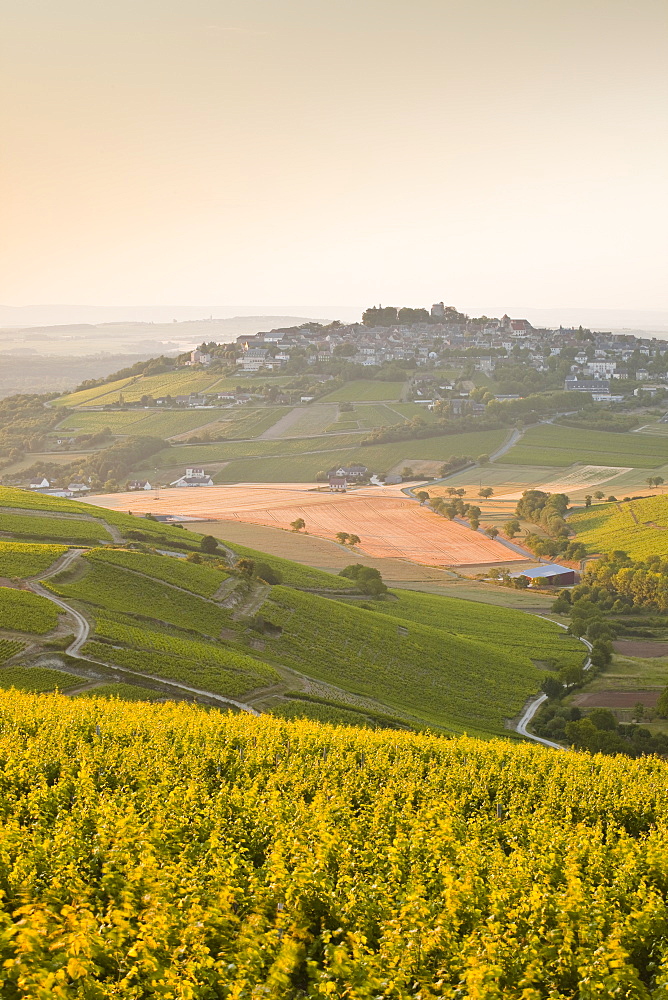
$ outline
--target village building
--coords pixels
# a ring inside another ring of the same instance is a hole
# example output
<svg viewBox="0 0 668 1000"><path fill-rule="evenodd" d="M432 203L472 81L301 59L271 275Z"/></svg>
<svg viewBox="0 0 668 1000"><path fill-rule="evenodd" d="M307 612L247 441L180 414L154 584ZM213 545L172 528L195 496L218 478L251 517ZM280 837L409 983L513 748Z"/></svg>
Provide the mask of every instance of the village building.
<svg viewBox="0 0 668 1000"><path fill-rule="evenodd" d="M193 468L186 468L184 476L169 484L174 487L193 487L214 486L213 480L209 474L202 468L191 467Z"/></svg>

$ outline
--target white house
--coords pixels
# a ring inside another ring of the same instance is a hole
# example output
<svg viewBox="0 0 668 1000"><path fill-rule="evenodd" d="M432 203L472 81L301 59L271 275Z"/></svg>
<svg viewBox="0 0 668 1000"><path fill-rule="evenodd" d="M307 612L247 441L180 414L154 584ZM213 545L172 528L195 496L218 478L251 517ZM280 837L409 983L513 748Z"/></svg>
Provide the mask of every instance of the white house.
<svg viewBox="0 0 668 1000"><path fill-rule="evenodd" d="M170 486L177 487L189 487L212 486L214 485L212 478L205 472L203 468L187 468L184 475L177 480L171 483Z"/></svg>
<svg viewBox="0 0 668 1000"><path fill-rule="evenodd" d="M43 477L42 479L29 484L29 489L34 490L49 488L50 484L49 480Z"/></svg>

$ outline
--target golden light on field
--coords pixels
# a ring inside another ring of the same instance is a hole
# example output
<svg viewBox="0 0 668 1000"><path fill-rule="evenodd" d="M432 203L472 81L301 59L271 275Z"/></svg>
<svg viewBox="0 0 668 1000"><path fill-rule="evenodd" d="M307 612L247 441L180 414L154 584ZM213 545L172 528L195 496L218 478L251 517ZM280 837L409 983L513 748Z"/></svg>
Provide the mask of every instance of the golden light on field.
<svg viewBox="0 0 668 1000"><path fill-rule="evenodd" d="M303 484L241 484L232 486L169 489L103 495L89 498L88 502L102 507L142 515L149 513L207 520L235 520L289 529L291 522L303 517L308 533L333 540L339 531L360 536L359 549L371 556L401 558L426 565L457 566L494 564L527 560L525 556L463 525L440 516L408 497L397 487L369 487L342 493L315 490Z"/></svg>

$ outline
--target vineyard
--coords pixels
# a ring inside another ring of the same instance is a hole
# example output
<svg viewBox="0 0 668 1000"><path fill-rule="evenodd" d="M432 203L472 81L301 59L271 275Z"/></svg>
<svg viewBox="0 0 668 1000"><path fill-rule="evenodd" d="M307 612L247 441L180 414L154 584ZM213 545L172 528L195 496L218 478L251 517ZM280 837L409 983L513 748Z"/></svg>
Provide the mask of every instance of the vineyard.
<svg viewBox="0 0 668 1000"><path fill-rule="evenodd" d="M25 644L14 640L0 639L0 664L4 663L11 658L20 652L25 648Z"/></svg>
<svg viewBox="0 0 668 1000"><path fill-rule="evenodd" d="M0 668L0 688L7 690L13 688L20 691L37 693L69 690L82 684L80 678L60 670L38 667L13 666Z"/></svg>
<svg viewBox="0 0 668 1000"><path fill-rule="evenodd" d="M481 641L434 626L414 622L407 630L381 605L371 605L369 610L276 586L261 610L266 619L283 630L279 636L266 638L266 657L309 676L335 684L355 694L378 699L391 708L405 710L430 723L470 731L503 732L505 716L514 716L540 684L540 673L527 656L517 656L512 646L493 645L491 637ZM447 621L449 599L437 597L443 608L443 624ZM499 609L484 607L491 615Z"/></svg>
<svg viewBox="0 0 668 1000"><path fill-rule="evenodd" d="M52 517L47 520L29 515L3 513L0 507L0 532L7 532L14 536L38 540L45 540L75 544L93 545L103 541L111 541L111 536L103 526L91 520Z"/></svg>
<svg viewBox="0 0 668 1000"><path fill-rule="evenodd" d="M3 761L3 934L0 938L0 992L6 1000L139 997L312 999L328 997L444 1000L661 1000L666 982L666 849L668 845L667 765L656 759L605 758L495 742L328 727L315 723L231 716L181 705L131 704L99 698L76 699L8 693L0 695L0 755Z"/></svg>
<svg viewBox="0 0 668 1000"><path fill-rule="evenodd" d="M125 572L121 568L95 560L89 560L89 568L84 577L68 584L55 577L46 585L55 593L67 599L85 602L109 611L127 613L146 619L157 619L173 625L215 637L219 635L227 617L220 607L188 593L177 591L155 580Z"/></svg>
<svg viewBox="0 0 668 1000"><path fill-rule="evenodd" d="M668 497L657 496L623 503L606 505L575 512L568 519L568 524L576 533L576 540L585 544L590 553L605 553L617 550L625 551L633 559L642 560L652 555L668 556Z"/></svg>
<svg viewBox="0 0 668 1000"><path fill-rule="evenodd" d="M209 564L195 564L182 559L165 555L137 552L124 549L95 549L87 554L87 559L92 562L124 568L171 584L197 595L210 598L216 593L223 581L229 577L229 573Z"/></svg>
<svg viewBox="0 0 668 1000"><path fill-rule="evenodd" d="M172 435L195 430L215 418L211 410L183 410L142 409L123 411L78 411L67 416L57 427L58 432L67 432L72 435L98 433L108 427L114 435L146 435L166 439Z"/></svg>
<svg viewBox="0 0 668 1000"><path fill-rule="evenodd" d="M529 428L517 444L497 461L504 464L535 466L567 466L576 462L594 465L652 469L668 463L668 439L633 433L619 433L544 424Z"/></svg>
<svg viewBox="0 0 668 1000"><path fill-rule="evenodd" d="M58 612L56 606L46 598L27 591L17 590L5 587L0 587L0 629L43 635L55 629L58 622Z"/></svg>
<svg viewBox="0 0 668 1000"><path fill-rule="evenodd" d="M63 554L67 551L66 546L33 544L0 540L0 577L7 579L32 577L44 571L50 566Z"/></svg>
<svg viewBox="0 0 668 1000"><path fill-rule="evenodd" d="M331 392L322 398L321 402L356 401L369 401L400 400L405 384L401 382L390 382L360 379L345 383L342 387Z"/></svg>
<svg viewBox="0 0 668 1000"><path fill-rule="evenodd" d="M237 696L255 688L275 683L280 677L272 667L230 646L217 646L175 635L137 627L121 616L111 619L96 617L95 638L84 647L84 652L94 659L114 663L132 670L182 682L223 695Z"/></svg>

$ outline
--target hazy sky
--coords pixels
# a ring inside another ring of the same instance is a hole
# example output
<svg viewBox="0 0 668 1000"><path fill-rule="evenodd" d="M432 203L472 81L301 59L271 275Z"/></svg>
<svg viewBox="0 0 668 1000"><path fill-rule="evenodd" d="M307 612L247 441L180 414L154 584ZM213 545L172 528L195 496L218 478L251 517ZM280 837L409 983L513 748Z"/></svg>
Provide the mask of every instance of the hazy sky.
<svg viewBox="0 0 668 1000"><path fill-rule="evenodd" d="M0 0L0 303L77 302L102 304L245 303L252 305L391 302L408 304L510 302L531 305L661 309L667 307L668 5L664 0L109 0Z"/></svg>

